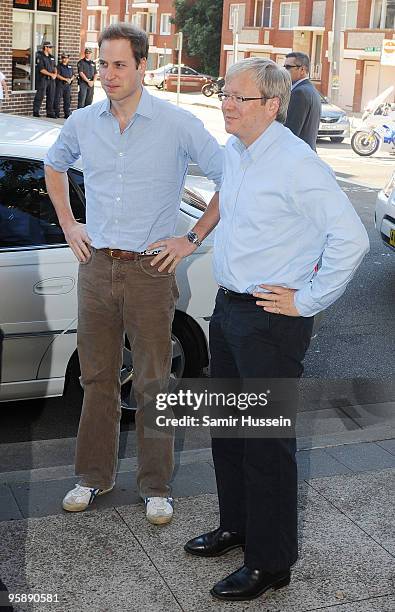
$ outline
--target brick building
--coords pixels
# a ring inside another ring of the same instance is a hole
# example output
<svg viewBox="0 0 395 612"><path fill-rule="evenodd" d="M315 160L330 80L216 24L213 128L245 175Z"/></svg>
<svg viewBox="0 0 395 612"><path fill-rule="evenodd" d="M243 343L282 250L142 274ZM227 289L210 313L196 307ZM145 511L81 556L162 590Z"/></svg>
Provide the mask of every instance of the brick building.
<svg viewBox="0 0 395 612"><path fill-rule="evenodd" d="M148 60L148 69L154 69L167 63L175 63L177 59L174 36L176 32L175 26L170 22L170 18L174 16L173 0L86 0L82 0L81 37L81 54L87 45L93 49L94 57L98 57L98 45L97 41L100 30L112 23L123 21L134 23L148 33L149 37L150 50ZM184 63L190 64L190 58L183 56Z"/></svg>
<svg viewBox="0 0 395 612"><path fill-rule="evenodd" d="M312 66L311 77L318 89L325 95L330 95L331 71L331 52L333 37L333 14L334 0L305 0L286 2L279 0L248 0L242 1L224 0L220 73L224 75L226 68L234 62L234 28L238 29L237 59L253 56L267 57L283 65L285 54L293 51L302 51L310 55ZM342 15L341 50L339 104L346 110L359 111L373 98L387 87L395 84L395 66L382 66L379 61L383 39L395 39L395 0L343 0L341 5Z"/></svg>
<svg viewBox="0 0 395 612"><path fill-rule="evenodd" d="M81 0L0 0L0 71L5 74L11 92L10 101L3 102L2 111L17 114L32 114L32 105L35 92L35 54L44 40L50 40L54 45L53 53L57 60L61 51L67 51L70 55L70 63L75 68L79 57L80 43L80 34ZM72 107L76 107L77 87L74 83L72 90Z"/></svg>

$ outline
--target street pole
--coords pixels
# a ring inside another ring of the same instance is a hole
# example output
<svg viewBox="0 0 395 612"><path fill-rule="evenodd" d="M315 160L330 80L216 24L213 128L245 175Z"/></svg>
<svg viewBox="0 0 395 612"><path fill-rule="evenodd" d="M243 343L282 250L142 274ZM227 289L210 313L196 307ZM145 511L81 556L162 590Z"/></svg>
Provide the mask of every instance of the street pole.
<svg viewBox="0 0 395 612"><path fill-rule="evenodd" d="M163 78L163 89L166 90L166 72L167 54L167 43L164 43L164 59Z"/></svg>
<svg viewBox="0 0 395 612"><path fill-rule="evenodd" d="M341 59L340 55L341 47L341 16L342 0L333 0L334 5L333 26L333 44L332 51L331 74L331 101L335 104L337 104L339 99L340 77L339 75L340 71L340 63Z"/></svg>
<svg viewBox="0 0 395 612"><path fill-rule="evenodd" d="M178 106L179 104L180 100L180 96L181 74L181 63L182 57L183 37L183 33L181 30L178 34L178 67L177 88L177 97L176 102Z"/></svg>

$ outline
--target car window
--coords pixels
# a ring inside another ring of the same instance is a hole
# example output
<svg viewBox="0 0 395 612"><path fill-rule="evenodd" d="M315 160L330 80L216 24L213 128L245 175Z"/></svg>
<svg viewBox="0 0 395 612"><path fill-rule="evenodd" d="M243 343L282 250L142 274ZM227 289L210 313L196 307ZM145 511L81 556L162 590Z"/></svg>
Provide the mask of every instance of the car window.
<svg viewBox="0 0 395 612"><path fill-rule="evenodd" d="M69 169L68 173L69 177L76 186L80 189L83 196L85 196L84 177L82 172L74 169Z"/></svg>
<svg viewBox="0 0 395 612"><path fill-rule="evenodd" d="M57 219L56 213L46 189L43 162L33 160L14 158L0 157L0 249L16 247L32 246L43 247L50 245L65 244L65 239ZM74 215L78 221L85 222L85 210L82 197L71 182L69 185L70 201Z"/></svg>

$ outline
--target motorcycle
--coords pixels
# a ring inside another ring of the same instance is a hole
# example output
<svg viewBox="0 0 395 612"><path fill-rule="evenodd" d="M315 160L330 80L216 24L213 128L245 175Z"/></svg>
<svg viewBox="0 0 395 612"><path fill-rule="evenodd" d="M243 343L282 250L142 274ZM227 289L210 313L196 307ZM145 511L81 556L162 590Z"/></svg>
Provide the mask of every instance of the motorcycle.
<svg viewBox="0 0 395 612"><path fill-rule="evenodd" d="M354 152L361 156L370 156L383 148L391 153L395 151L395 105L386 101L393 91L395 86L391 86L376 98L368 103L362 116L362 125L353 135L351 139L351 146Z"/></svg>
<svg viewBox="0 0 395 612"><path fill-rule="evenodd" d="M202 93L207 97L220 93L223 87L225 82L224 78L219 77L221 78L215 79L210 79L208 83L204 84L201 90Z"/></svg>
<svg viewBox="0 0 395 612"><path fill-rule="evenodd" d="M389 123L369 129L361 130L357 130L353 135L351 139L351 146L354 152L361 156L370 156L376 153L379 149L383 149L391 153L395 152L395 123L392 121L392 125Z"/></svg>

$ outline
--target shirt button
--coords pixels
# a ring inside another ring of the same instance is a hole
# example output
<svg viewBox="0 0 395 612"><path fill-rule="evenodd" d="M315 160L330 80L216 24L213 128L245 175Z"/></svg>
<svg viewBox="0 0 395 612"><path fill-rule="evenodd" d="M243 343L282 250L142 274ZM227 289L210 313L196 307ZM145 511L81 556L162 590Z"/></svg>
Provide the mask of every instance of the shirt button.
<svg viewBox="0 0 395 612"><path fill-rule="evenodd" d="M120 156L122 157L124 154L123 152L120 152L119 155Z"/></svg>
<svg viewBox="0 0 395 612"><path fill-rule="evenodd" d="M120 201L120 197L117 197L116 200L117 201L119 202Z"/></svg>

